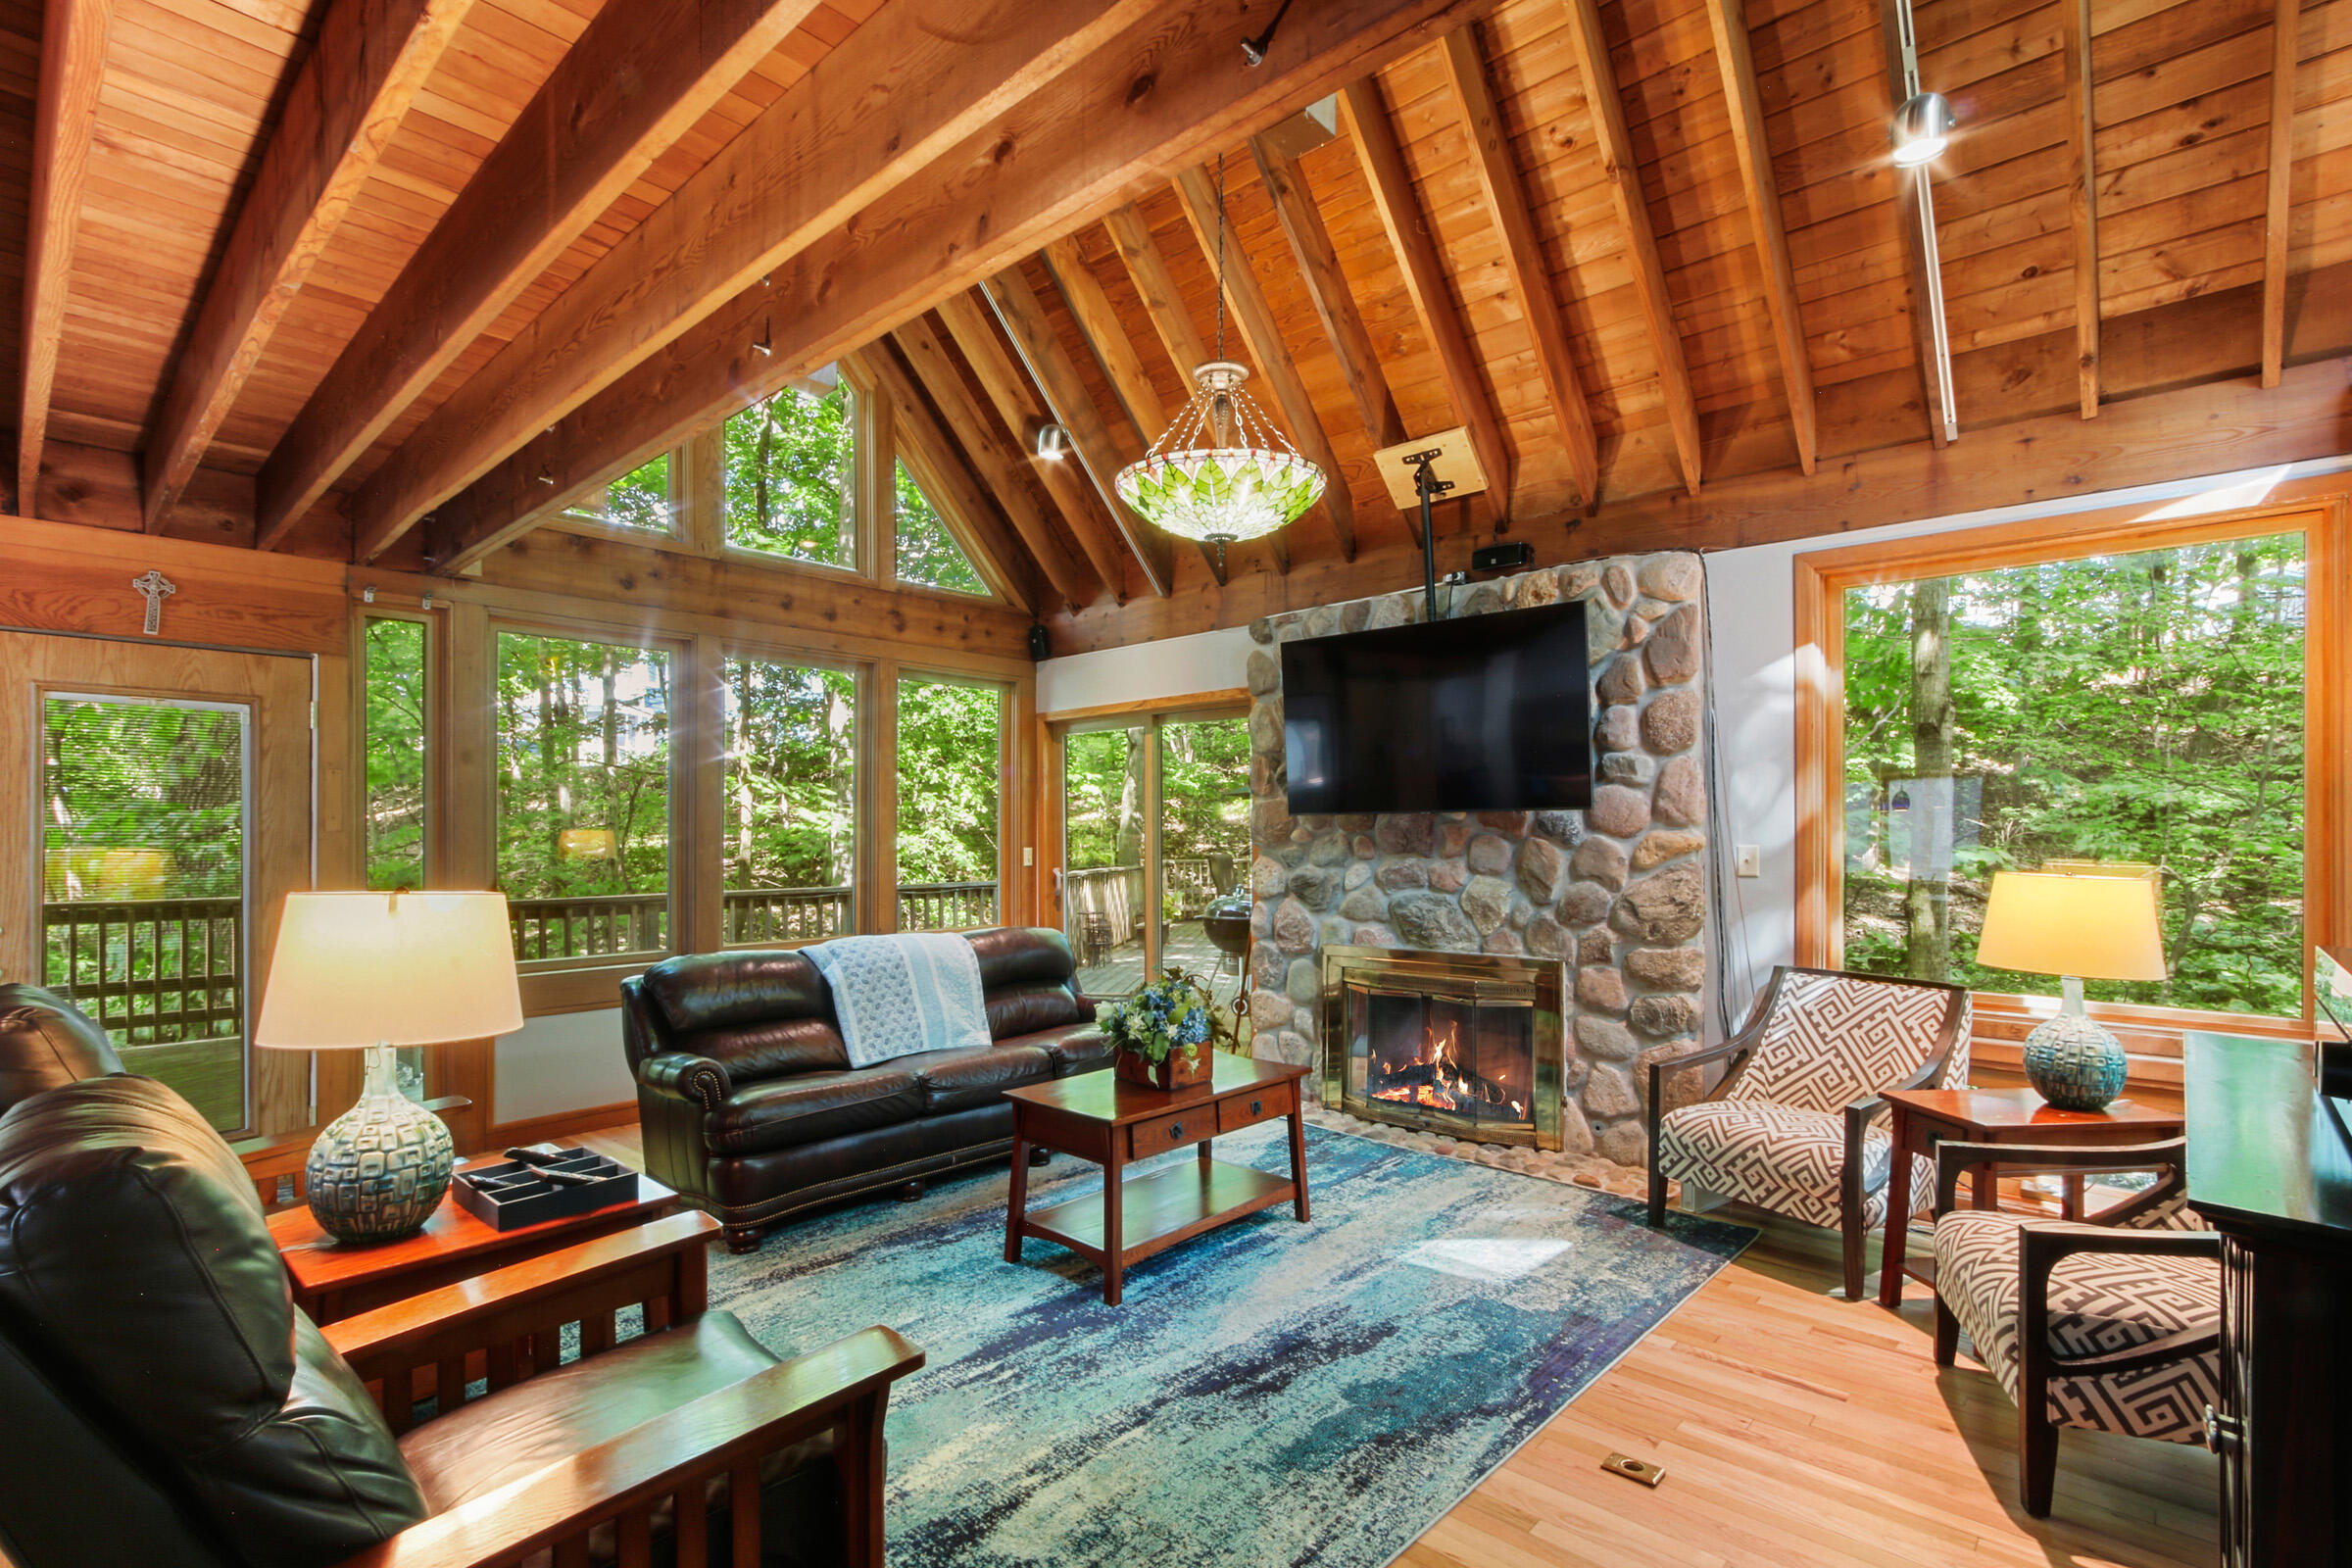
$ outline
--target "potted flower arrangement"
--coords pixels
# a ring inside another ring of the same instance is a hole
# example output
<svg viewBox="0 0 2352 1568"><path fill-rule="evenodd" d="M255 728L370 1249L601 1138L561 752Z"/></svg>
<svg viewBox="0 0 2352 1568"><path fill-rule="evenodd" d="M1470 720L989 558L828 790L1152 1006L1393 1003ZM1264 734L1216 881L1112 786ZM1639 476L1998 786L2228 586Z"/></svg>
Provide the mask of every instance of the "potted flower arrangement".
<svg viewBox="0 0 2352 1568"><path fill-rule="evenodd" d="M1179 1088L1204 1081L1211 1075L1212 1003L1208 989L1200 979L1170 967L1162 977L1123 1000L1098 1004L1097 1020L1114 1047L1114 1070L1122 1080L1164 1090Z"/></svg>

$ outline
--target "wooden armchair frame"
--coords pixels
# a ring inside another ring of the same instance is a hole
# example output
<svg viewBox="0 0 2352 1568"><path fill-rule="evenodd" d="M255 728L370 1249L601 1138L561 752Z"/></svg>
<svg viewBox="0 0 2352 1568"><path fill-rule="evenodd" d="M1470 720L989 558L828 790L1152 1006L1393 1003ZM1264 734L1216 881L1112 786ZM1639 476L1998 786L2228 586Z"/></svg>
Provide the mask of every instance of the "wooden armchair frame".
<svg viewBox="0 0 2352 1568"><path fill-rule="evenodd" d="M1855 979L1944 991L1964 1001L1968 990L1958 985L1806 966L1780 965L1740 1030L1717 1048L1650 1061L1644 1114L1649 1160L1647 1222L1653 1227L1664 1223L1667 1179L1660 1160L1660 1130L1665 1109L1664 1079L1667 1073L1728 1060L1732 1064L1715 1086L1692 1103L1709 1102L1731 1098L1780 1000L1786 982L1792 974ZM1844 1146L1840 1184L1840 1226L1843 1285L1848 1299L1861 1300L1866 1273L1868 1227L1864 1220L1866 1193L1862 1182L1865 1134L1871 1118L1886 1108L1885 1092L1930 1087L1941 1077L1956 1048L1967 1009L1958 1005L1948 1008L1934 1050L1921 1065L1901 1080L1842 1106Z"/></svg>
<svg viewBox="0 0 2352 1568"><path fill-rule="evenodd" d="M591 1531L613 1524L624 1568L641 1568L649 1559L655 1510L672 1497L677 1568L703 1568L709 1557L706 1487L718 1476L730 1477L729 1528L735 1563L758 1562L760 1535L760 1461L768 1454L831 1429L847 1508L848 1562L865 1568L882 1565L883 1422L890 1384L923 1365L924 1355L888 1328L875 1326L677 1407L606 1443L422 1522L346 1562L342 1568L507 1568L549 1550L557 1568L585 1568ZM396 1433L412 1427L416 1396L428 1386L444 1411L464 1403L468 1377L485 1377L492 1393L554 1366L563 1326L578 1323L583 1358L612 1348L615 1313L630 1304L643 1308L648 1333L689 1322L707 1308L707 1244L718 1223L690 1212L530 1260L328 1325L320 1331L372 1392Z"/></svg>
<svg viewBox="0 0 2352 1568"><path fill-rule="evenodd" d="M2134 1230L2122 1227L2185 1193L2184 1138L2149 1144L2101 1148L2057 1148L1948 1142L1938 1145L1935 1214L1939 1218L1954 1208L1962 1174L1998 1168L2002 1174L2162 1172L2156 1186L2081 1222L2111 1231L2104 1235L2023 1226L2019 1235L2018 1403L2022 1506L2034 1518L2049 1515L2054 1489L2058 1427L2047 1416L2047 1391L2052 1378L2132 1372L2214 1351L2220 1344L2219 1329L2183 1329L2124 1351L2078 1357L2058 1356L2049 1346L2049 1293L2053 1268L2064 1258L2088 1252L2116 1255L2209 1257L2220 1267L2220 1235L2213 1231ZM1936 1299L1934 1355L1938 1367L1954 1364L1960 1323L1938 1288Z"/></svg>

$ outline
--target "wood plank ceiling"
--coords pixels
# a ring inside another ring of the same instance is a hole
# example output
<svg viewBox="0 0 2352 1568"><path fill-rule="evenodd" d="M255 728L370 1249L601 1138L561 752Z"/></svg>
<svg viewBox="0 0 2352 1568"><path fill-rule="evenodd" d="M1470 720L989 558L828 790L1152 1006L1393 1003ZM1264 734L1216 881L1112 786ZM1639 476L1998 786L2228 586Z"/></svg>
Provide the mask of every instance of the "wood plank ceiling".
<svg viewBox="0 0 2352 1568"><path fill-rule="evenodd" d="M582 0L0 0L0 334L31 515L454 570L788 376L848 353L916 409L924 454L1051 600L1063 647L1193 629L1388 585L1418 543L1372 464L1380 446L1466 423L1496 488L1443 521L1447 551L1497 528L1636 544L1664 517L1698 543L1710 496L1939 440L1900 174L1888 162L1891 0L1298 0L1265 68L1243 67L1237 42L1264 17L1239 0L707 0L654 7ZM1919 73L1957 109L1961 129L1932 173L1962 460L2000 426L2207 387L2200 409L2261 418L2258 387L2351 349L2352 184L2352 0L1918 0ZM1166 427L1219 338L1281 426L1336 482L1288 537L1214 558L1161 538L1117 506L1108 479ZM1038 464L1030 440L1047 418L1072 432L1079 462ZM1220 180L1231 232L1223 302L1210 264Z"/></svg>

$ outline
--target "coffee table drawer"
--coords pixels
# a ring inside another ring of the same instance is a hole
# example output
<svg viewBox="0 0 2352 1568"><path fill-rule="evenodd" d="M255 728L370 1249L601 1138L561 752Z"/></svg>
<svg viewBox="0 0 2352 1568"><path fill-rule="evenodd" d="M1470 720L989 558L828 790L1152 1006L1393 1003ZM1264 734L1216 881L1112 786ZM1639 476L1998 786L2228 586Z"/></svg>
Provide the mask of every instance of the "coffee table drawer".
<svg viewBox="0 0 2352 1568"><path fill-rule="evenodd" d="M1130 1128L1130 1158L1139 1160L1200 1141L1218 1132L1216 1102L1203 1102L1181 1113L1136 1124Z"/></svg>
<svg viewBox="0 0 2352 1568"><path fill-rule="evenodd" d="M1218 1126L1220 1133L1230 1133L1253 1124L1287 1115L1291 1107L1291 1092L1287 1086L1279 1085L1219 1101L1218 1105Z"/></svg>

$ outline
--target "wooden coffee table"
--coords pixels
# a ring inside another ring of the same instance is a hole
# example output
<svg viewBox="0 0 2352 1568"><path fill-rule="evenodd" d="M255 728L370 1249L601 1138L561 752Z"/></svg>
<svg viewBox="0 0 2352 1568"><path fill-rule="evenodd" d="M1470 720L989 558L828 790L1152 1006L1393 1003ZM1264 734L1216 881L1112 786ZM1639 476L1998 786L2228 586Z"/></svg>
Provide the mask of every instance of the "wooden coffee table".
<svg viewBox="0 0 2352 1568"><path fill-rule="evenodd" d="M1936 1145L1946 1142L2080 1148L2159 1142L2180 1136L2184 1125L2181 1113L2152 1109L2125 1098L2094 1113L2052 1107L2029 1087L1997 1089L1886 1091L1885 1098L1892 1107L1892 1163L1887 1182L1887 1205L1879 1300L1884 1307L1899 1306L1906 1275L1934 1286L1933 1257L1920 1264L1905 1264L1912 1206L1910 1154L1934 1158ZM1972 1204L1981 1210L1996 1207L1995 1171L1978 1171L1972 1180ZM2081 1219L2084 1177L2070 1172L2066 1177L2063 1217Z"/></svg>
<svg viewBox="0 0 2352 1568"><path fill-rule="evenodd" d="M1007 1091L1015 1122L1005 1247L1006 1261L1018 1263L1024 1236L1049 1240L1101 1264L1105 1304L1121 1303L1125 1266L1221 1225L1289 1200L1299 1223L1309 1219L1299 1084L1308 1068L1214 1053L1211 1081L1170 1093L1125 1083L1109 1069ZM1104 1166L1102 1192L1031 1212L1026 1209L1029 1152L1033 1148L1064 1152ZM1289 1119L1290 1174L1285 1177L1215 1160L1212 1137L1284 1116ZM1129 1180L1124 1167L1134 1161L1196 1144L1200 1158Z"/></svg>
<svg viewBox="0 0 2352 1568"><path fill-rule="evenodd" d="M638 1226L677 1209L676 1194L640 1173L637 1198L587 1213L505 1231L495 1230L446 1197L419 1233L397 1241L372 1245L343 1243L323 1234L306 1205L270 1215L268 1223L292 1280L294 1302L319 1324L332 1322L529 1258ZM504 1156L492 1154L460 1165L502 1163Z"/></svg>

